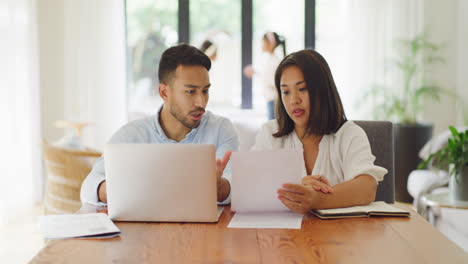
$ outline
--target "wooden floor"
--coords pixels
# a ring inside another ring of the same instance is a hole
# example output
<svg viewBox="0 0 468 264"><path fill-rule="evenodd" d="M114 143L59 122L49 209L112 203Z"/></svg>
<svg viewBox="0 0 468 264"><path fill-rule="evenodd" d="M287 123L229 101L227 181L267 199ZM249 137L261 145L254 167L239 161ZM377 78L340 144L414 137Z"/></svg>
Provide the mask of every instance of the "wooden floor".
<svg viewBox="0 0 468 264"><path fill-rule="evenodd" d="M38 216L43 214L43 205L39 205L23 212L14 220L0 226L0 263L19 264L28 263L32 258L44 245L44 240L43 240L39 230L38 220Z"/></svg>

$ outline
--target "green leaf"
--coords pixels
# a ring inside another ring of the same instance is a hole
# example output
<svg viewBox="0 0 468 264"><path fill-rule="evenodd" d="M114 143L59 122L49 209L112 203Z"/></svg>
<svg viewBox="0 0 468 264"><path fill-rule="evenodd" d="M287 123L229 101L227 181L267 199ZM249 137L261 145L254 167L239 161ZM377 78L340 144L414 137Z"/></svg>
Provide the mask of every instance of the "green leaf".
<svg viewBox="0 0 468 264"><path fill-rule="evenodd" d="M453 137L456 138L458 136L458 132L453 126L449 126L449 130L451 131Z"/></svg>

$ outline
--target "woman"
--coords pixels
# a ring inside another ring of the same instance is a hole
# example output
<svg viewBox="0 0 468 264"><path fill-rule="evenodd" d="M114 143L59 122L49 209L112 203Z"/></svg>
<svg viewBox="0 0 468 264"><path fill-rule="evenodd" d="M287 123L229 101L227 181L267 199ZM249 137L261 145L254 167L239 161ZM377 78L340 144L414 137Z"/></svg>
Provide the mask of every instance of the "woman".
<svg viewBox="0 0 468 264"><path fill-rule="evenodd" d="M208 56L212 62L216 60L217 56L217 45L211 41L209 40L205 40L200 47L200 50Z"/></svg>
<svg viewBox="0 0 468 264"><path fill-rule="evenodd" d="M267 32L263 35L262 42L262 50L264 53L261 58L261 62L255 68L249 65L244 68L244 73L246 77L251 78L256 75L260 78L262 89L263 94L265 99L267 103L267 116L268 120L274 119L274 104L276 97L276 91L274 81L274 74L280 60L274 53L278 46L282 46L283 56L286 56L286 43L285 38L279 35L275 32Z"/></svg>
<svg viewBox="0 0 468 264"><path fill-rule="evenodd" d="M305 213L313 209L336 208L368 204L374 201L378 182L382 180L387 170L373 164L375 158L371 152L369 141L363 129L347 119L328 64L320 54L312 50L302 50L289 55L282 60L275 73L275 79L276 91L279 99L276 108L277 118L265 124L257 136L253 150L267 150L285 148L299 148L304 150L304 170L302 184L295 184L285 183L282 189L278 189L278 198L291 210L300 213Z"/></svg>

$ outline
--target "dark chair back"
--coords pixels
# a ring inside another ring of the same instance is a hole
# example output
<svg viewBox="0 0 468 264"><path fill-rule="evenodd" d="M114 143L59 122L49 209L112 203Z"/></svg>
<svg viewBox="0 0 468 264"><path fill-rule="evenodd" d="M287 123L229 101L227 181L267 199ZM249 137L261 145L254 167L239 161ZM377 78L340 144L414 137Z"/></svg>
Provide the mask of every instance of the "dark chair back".
<svg viewBox="0 0 468 264"><path fill-rule="evenodd" d="M376 196L376 201L384 201L388 203L394 203L395 199L394 151L393 124L387 121L353 121L365 131L369 140L373 155L376 157L375 164L376 165L386 168L388 172L385 176L383 181L379 183Z"/></svg>

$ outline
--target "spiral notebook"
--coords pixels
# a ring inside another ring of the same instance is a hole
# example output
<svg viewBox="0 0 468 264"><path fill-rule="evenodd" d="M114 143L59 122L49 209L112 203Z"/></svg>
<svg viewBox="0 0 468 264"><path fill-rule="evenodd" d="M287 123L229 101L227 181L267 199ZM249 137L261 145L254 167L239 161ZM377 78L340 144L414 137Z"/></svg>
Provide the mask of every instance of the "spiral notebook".
<svg viewBox="0 0 468 264"><path fill-rule="evenodd" d="M384 202L380 201L378 202L373 202L366 206L356 206L352 207L331 209L317 210L313 210L312 213L318 217L322 219L328 219L347 218L360 217L381 216L410 217L410 212L393 206Z"/></svg>

